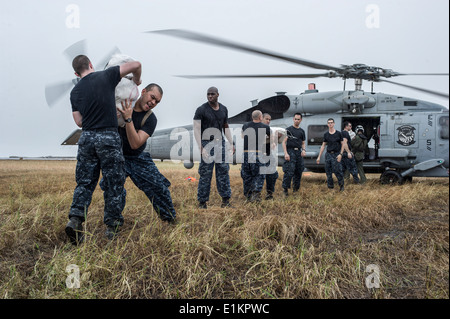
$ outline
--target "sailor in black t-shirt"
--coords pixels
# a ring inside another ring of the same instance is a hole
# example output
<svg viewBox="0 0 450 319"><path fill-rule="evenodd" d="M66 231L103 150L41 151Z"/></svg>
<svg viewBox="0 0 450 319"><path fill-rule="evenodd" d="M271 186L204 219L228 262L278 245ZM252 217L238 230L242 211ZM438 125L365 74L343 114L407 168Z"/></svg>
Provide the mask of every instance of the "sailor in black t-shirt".
<svg viewBox="0 0 450 319"><path fill-rule="evenodd" d="M325 155L325 168L327 179L327 185L330 189L334 188L334 184L332 174L334 173L338 179L338 183L340 187L340 191L344 191L344 181L341 162L344 149L344 143L343 138L341 132L335 130L334 126L335 124L334 119L330 118L327 122L328 127L329 131L324 134L324 139L320 150L319 155L316 161L318 165L320 163L320 159L325 148L327 145L327 151Z"/></svg>
<svg viewBox="0 0 450 319"><path fill-rule="evenodd" d="M268 155L264 160L263 157L266 152L266 139L271 137L270 127L262 122L263 118L261 111L257 110L252 112L252 121L244 124L242 128L242 136L244 140L244 158L241 169L241 175L243 182L244 194L250 202L259 202L261 199L260 195L264 184L265 179L264 168L269 160ZM269 142L271 145L272 141Z"/></svg>
<svg viewBox="0 0 450 319"><path fill-rule="evenodd" d="M142 94L135 104L134 109L131 106L131 101L122 102L123 110L116 108L122 114L126 124L124 128L118 128L123 141L123 151L125 159L125 168L126 176L129 176L135 185L146 194L152 204L155 211L164 222L175 223L176 213L173 204L169 187L172 184L159 171L148 152L144 152L146 145L147 139L152 136L157 124L157 119L152 109L156 107L162 99L163 91L159 85L152 83L142 90Z"/></svg>
<svg viewBox="0 0 450 319"><path fill-rule="evenodd" d="M300 113L296 113L293 118L294 124L286 129L287 133L286 139L283 142L283 148L285 156L285 161L283 164L283 171L284 173L282 185L284 194L288 196L288 191L291 187L291 182L293 179L293 191L296 192L299 190L301 181L302 173L304 169L304 164L303 157L306 156L305 143L306 136L304 130L299 126L302 120L302 116Z"/></svg>
<svg viewBox="0 0 450 319"><path fill-rule="evenodd" d="M358 172L355 160L352 151L350 132L353 125L348 121L343 122L344 128L341 133L342 133L345 148L343 154L342 160L341 162L344 175L344 179L348 178L350 174L352 175L355 183L358 185L360 181L358 176Z"/></svg>
<svg viewBox="0 0 450 319"><path fill-rule="evenodd" d="M70 97L72 108L72 113L75 123L83 129L78 144L76 176L77 185L73 195L73 199L69 214L69 221L64 230L73 244L79 244L82 240L82 226L92 199L92 194L96 187L101 171L104 181L104 222L107 226L106 235L111 240L123 223L122 212L125 200L125 190L123 186L125 181L124 166L124 159L121 146L121 140L117 131L118 123L115 102L115 89L121 78L128 74L133 73L133 81L139 86L141 82L141 64L136 61L130 62L101 71L96 72L87 56L79 55L73 59L72 65L76 75L81 78L71 92Z"/></svg>
<svg viewBox="0 0 450 319"><path fill-rule="evenodd" d="M234 153L235 149L228 123L228 111L226 107L218 102L219 93L217 88L211 86L207 91L207 96L208 102L198 107L193 118L194 136L201 153L201 160L198 172L200 176L198 187L197 197L199 204L199 208L206 209L210 194L211 182L214 166L216 170L216 183L218 191L222 199L221 207L230 207L231 190L229 176L229 164L226 155L227 149L223 137L223 133L232 147Z"/></svg>

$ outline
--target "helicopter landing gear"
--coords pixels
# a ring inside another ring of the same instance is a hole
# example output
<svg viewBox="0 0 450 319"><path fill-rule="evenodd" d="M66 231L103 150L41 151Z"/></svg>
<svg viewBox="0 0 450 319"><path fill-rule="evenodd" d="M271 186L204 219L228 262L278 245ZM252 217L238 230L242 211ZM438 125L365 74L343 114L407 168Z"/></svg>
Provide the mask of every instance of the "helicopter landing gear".
<svg viewBox="0 0 450 319"><path fill-rule="evenodd" d="M413 179L413 177L411 176L405 176L404 179L405 182L408 183L412 183Z"/></svg>
<svg viewBox="0 0 450 319"><path fill-rule="evenodd" d="M401 174L398 171L389 169L383 172L380 178L380 183L383 185L401 185L405 182L405 178L403 178Z"/></svg>

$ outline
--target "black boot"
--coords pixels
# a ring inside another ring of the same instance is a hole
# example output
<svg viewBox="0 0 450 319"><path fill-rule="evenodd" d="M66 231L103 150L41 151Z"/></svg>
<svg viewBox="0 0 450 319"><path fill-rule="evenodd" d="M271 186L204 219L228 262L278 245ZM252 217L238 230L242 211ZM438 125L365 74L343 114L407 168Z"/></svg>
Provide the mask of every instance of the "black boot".
<svg viewBox="0 0 450 319"><path fill-rule="evenodd" d="M265 200L272 200L273 198L273 193L271 192L267 192L267 196L266 194Z"/></svg>
<svg viewBox="0 0 450 319"><path fill-rule="evenodd" d="M258 203L261 202L261 196L260 192L253 192L250 201L254 203Z"/></svg>
<svg viewBox="0 0 450 319"><path fill-rule="evenodd" d="M105 233L106 237L110 240L114 239L118 234L119 232L119 226L107 226L106 232Z"/></svg>
<svg viewBox="0 0 450 319"><path fill-rule="evenodd" d="M66 226L65 231L70 241L73 245L78 245L82 243L84 238L82 223L81 219L77 217L71 217L69 221Z"/></svg>
<svg viewBox="0 0 450 319"><path fill-rule="evenodd" d="M222 197L222 202L221 207L224 208L228 207L232 207L229 201L229 198L227 197L223 198Z"/></svg>

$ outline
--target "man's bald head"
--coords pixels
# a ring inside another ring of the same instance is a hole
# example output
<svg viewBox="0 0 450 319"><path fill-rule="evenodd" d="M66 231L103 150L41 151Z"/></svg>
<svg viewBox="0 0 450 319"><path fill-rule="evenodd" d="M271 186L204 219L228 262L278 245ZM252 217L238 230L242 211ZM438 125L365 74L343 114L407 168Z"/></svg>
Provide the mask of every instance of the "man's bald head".
<svg viewBox="0 0 450 319"><path fill-rule="evenodd" d="M207 93L214 93L218 94L219 93L217 88L215 87L210 87L207 91Z"/></svg>
<svg viewBox="0 0 450 319"><path fill-rule="evenodd" d="M256 110L252 112L252 119L255 121L261 121L262 119L262 112L258 110Z"/></svg>
<svg viewBox="0 0 450 319"><path fill-rule="evenodd" d="M207 95L208 103L214 108L218 107L219 103L218 104L218 99L219 95L218 90L216 87L210 87L207 91Z"/></svg>

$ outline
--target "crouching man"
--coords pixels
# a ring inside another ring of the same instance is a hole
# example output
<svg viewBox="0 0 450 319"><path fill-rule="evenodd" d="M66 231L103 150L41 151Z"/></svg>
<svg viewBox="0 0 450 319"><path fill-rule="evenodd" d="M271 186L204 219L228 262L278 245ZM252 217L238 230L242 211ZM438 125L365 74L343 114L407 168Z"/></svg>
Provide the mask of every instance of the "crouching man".
<svg viewBox="0 0 450 319"><path fill-rule="evenodd" d="M148 152L144 152L147 140L153 133L156 127L157 119L152 110L161 100L163 95L163 90L159 85L152 83L143 89L140 97L133 108L131 101L126 101L122 103L123 109L116 108L122 115L126 123L125 128L119 128L119 132L122 138L123 144L123 152L125 159L125 172L127 177L129 176L135 185L146 194L152 204L154 209L162 220L171 223L175 222L176 214L169 189L170 183L159 171Z"/></svg>

